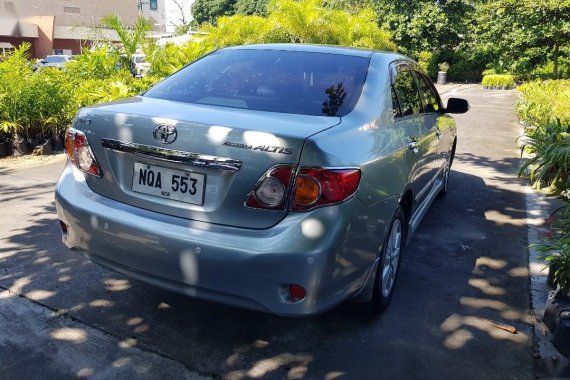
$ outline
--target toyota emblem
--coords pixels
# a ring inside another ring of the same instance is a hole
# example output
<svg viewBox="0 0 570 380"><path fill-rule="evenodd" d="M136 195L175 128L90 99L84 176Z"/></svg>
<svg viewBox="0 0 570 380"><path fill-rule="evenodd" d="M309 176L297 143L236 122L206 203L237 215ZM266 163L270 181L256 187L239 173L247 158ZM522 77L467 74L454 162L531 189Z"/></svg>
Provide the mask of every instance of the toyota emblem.
<svg viewBox="0 0 570 380"><path fill-rule="evenodd" d="M174 142L177 138L177 131L174 126L165 124L160 124L162 125L157 125L154 129L153 136L156 141L162 144L169 144Z"/></svg>

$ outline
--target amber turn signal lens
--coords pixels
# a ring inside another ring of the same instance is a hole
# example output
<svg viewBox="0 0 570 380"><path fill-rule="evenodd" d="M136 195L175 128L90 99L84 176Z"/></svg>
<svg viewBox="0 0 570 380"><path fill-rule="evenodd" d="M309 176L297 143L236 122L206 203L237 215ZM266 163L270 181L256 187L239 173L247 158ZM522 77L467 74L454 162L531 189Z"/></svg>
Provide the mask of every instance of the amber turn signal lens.
<svg viewBox="0 0 570 380"><path fill-rule="evenodd" d="M310 205L314 203L318 200L320 196L321 190L320 186L318 182L314 177L307 175L299 175L297 178L295 196L295 204L302 206L306 206Z"/></svg>
<svg viewBox="0 0 570 380"><path fill-rule="evenodd" d="M69 128L66 132L65 139L65 146L67 157L73 162L75 161L74 150L74 135L70 132Z"/></svg>

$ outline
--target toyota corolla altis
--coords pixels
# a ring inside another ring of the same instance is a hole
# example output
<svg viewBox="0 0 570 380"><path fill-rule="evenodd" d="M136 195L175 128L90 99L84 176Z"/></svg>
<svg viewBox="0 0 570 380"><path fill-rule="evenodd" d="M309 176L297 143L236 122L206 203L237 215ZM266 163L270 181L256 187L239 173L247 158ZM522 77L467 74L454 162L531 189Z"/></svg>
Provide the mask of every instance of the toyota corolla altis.
<svg viewBox="0 0 570 380"><path fill-rule="evenodd" d="M137 279L190 296L283 315L301 316L322 312L350 298L369 302L373 311L387 308L395 287L402 250L436 196L445 193L457 141L455 122L448 114L466 112L469 104L461 99L450 99L445 107L431 81L412 60L397 54L347 48L285 44L242 46L218 50L190 64L141 95L80 110L66 136L68 163L56 187L56 203L65 245L104 266Z"/></svg>

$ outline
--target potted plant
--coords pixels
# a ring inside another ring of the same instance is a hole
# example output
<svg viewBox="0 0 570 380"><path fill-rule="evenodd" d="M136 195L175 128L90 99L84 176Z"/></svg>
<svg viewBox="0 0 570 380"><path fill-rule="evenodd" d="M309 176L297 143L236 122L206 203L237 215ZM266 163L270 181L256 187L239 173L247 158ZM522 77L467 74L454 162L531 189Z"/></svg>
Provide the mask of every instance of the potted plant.
<svg viewBox="0 0 570 380"><path fill-rule="evenodd" d="M20 136L19 131L21 127L20 123L5 120L0 123L0 129L5 133L12 134L12 147L11 145L13 155L17 156L29 153L29 148L28 141Z"/></svg>
<svg viewBox="0 0 570 380"><path fill-rule="evenodd" d="M449 69L449 64L446 62L445 62L438 64L439 70L437 78L437 84L446 84L447 72Z"/></svg>

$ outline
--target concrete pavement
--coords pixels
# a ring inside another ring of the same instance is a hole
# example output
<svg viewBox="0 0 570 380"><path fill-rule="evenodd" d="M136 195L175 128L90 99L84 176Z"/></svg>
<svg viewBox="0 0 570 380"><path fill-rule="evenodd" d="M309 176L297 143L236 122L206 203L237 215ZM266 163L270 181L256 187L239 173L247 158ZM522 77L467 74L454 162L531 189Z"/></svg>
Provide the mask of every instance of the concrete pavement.
<svg viewBox="0 0 570 380"><path fill-rule="evenodd" d="M128 373L131 378L197 378L201 376L234 379L262 378L315 379L486 378L533 379L533 340L529 296L525 188L517 177L520 155L514 139L520 134L513 107L516 96L513 91L484 91L478 86L447 88L447 94L467 98L473 106L469 113L458 116L459 140L448 195L434 203L405 253L398 286L390 309L377 318L369 318L360 305L348 303L318 317L306 319L287 319L190 299L141 284L101 268L66 250L61 244L53 202L53 186L62 167L62 161L31 168L0 168L0 207L3 215L0 224L0 378L112 378ZM515 326L519 333L513 334L496 327L489 320Z"/></svg>

